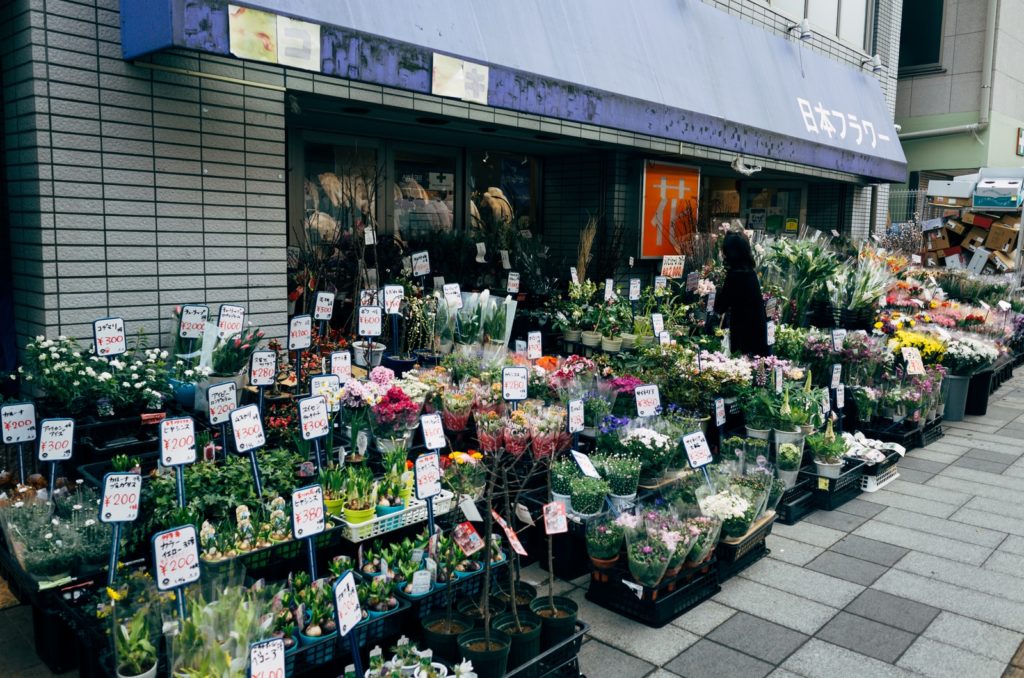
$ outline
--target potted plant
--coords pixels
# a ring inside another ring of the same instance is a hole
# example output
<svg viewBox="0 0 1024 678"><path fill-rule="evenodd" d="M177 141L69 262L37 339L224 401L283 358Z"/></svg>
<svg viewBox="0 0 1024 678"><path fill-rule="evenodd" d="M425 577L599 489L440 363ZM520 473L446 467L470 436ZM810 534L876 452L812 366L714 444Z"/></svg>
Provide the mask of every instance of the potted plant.
<svg viewBox="0 0 1024 678"><path fill-rule="evenodd" d="M392 323L390 333L394 333L396 325L398 330L397 336L391 337L391 354L383 357L382 364L392 369L399 378L414 367L417 359L416 354L418 350L429 349L432 333L432 319L426 301L415 293L411 285L405 284L404 296L400 306L397 323Z"/></svg>
<svg viewBox="0 0 1024 678"><path fill-rule="evenodd" d="M377 492L376 515L381 517L402 511L405 507L404 499L400 496L405 486L401 476L392 470L387 470L378 483Z"/></svg>
<svg viewBox="0 0 1024 678"><path fill-rule="evenodd" d="M341 468L331 465L322 469L320 473L320 483L323 489L326 510L329 515L337 516L342 514L346 498L345 475Z"/></svg>
<svg viewBox="0 0 1024 678"><path fill-rule="evenodd" d="M702 512L705 516L718 519L722 522L722 533L728 537L734 539L741 537L747 532L754 520L759 506L754 506L750 500L730 488L717 493L704 496L699 499L699 505Z"/></svg>
<svg viewBox="0 0 1024 678"><path fill-rule="evenodd" d="M965 337L948 341L942 357L942 364L950 370L945 379L949 382L944 417L950 421L961 421L964 412L974 415L982 415L986 413L992 372L988 369L998 357L998 351L987 343Z"/></svg>
<svg viewBox="0 0 1024 678"><path fill-rule="evenodd" d="M769 445L767 440L756 438L747 438L745 445L745 472L759 465L767 462Z"/></svg>
<svg viewBox="0 0 1024 678"><path fill-rule="evenodd" d="M609 569L618 561L623 540L623 531L621 526L614 520L610 518L602 518L588 521L586 530L587 550L595 569Z"/></svg>
<svg viewBox="0 0 1024 678"><path fill-rule="evenodd" d="M603 476L607 481L612 502L617 509L621 510L632 503L636 497L642 463L637 459L630 457L616 457L602 459Z"/></svg>
<svg viewBox="0 0 1024 678"><path fill-rule="evenodd" d="M377 503L376 499L377 487L371 470L364 465L347 465L345 479L345 497L344 512L345 520L353 525L365 522L373 518Z"/></svg>
<svg viewBox="0 0 1024 678"><path fill-rule="evenodd" d="M845 444L842 438L834 434L831 421L829 421L824 432L811 435L806 440L814 459L818 475L829 478L838 478L841 474L843 463L843 455L845 451Z"/></svg>
<svg viewBox="0 0 1024 678"><path fill-rule="evenodd" d="M746 442L744 438L737 436L731 436L722 442L721 447L721 455L723 459L728 461L734 475L743 475L745 467L745 446Z"/></svg>
<svg viewBox="0 0 1024 678"><path fill-rule="evenodd" d="M773 438L776 446L786 443L793 443L802 449L804 434L801 430L798 422L800 418L799 410L791 405L789 385L785 385L783 389L781 400L775 410L775 416L773 424Z"/></svg>
<svg viewBox="0 0 1024 678"><path fill-rule="evenodd" d="M643 586L654 587L661 581L667 569L671 554L667 546L659 534L653 531L649 531L638 525L635 529L626 529L627 553L629 571L635 580Z"/></svg>
<svg viewBox="0 0 1024 678"><path fill-rule="evenodd" d="M567 457L553 461L551 465L552 493L552 500L564 504L567 514L572 510L571 497L571 484L573 479L579 477L581 473L577 464Z"/></svg>
<svg viewBox="0 0 1024 678"><path fill-rule="evenodd" d="M774 409L775 399L766 388L753 388L741 397L740 406L743 413L746 426L746 435L750 438L769 440L771 435L771 430L775 417Z"/></svg>
<svg viewBox="0 0 1024 678"><path fill-rule="evenodd" d="M622 348L622 340L619 336L621 329L621 319L618 302L614 299L605 302L601 305L595 330L601 334L601 342L602 350L611 353L616 353Z"/></svg>
<svg viewBox="0 0 1024 678"><path fill-rule="evenodd" d="M136 677L155 678L157 671L157 648L154 642L156 634L152 633L150 626L151 611L147 604L138 608L128 617L127 621L122 620L116 625L114 643L118 678Z"/></svg>
<svg viewBox="0 0 1024 678"><path fill-rule="evenodd" d="M683 567L692 568L698 567L711 557L718 540L722 524L721 520L706 515L686 519L685 524L690 531L696 533L694 542Z"/></svg>
<svg viewBox="0 0 1024 678"><path fill-rule="evenodd" d="M413 676L419 665L421 654L414 644L411 642L403 635L392 649L393 653L391 664L400 671L402 676Z"/></svg>
<svg viewBox="0 0 1024 678"><path fill-rule="evenodd" d="M601 479L584 476L579 476L570 481L570 494L573 511L578 515L585 517L596 515L601 511L604 505L605 498L609 493L609 484Z"/></svg>
<svg viewBox="0 0 1024 678"><path fill-rule="evenodd" d="M447 678L448 674L448 669L444 664L432 661L432 656L426 654L420 657L419 664L416 668L414 674L415 678Z"/></svg>
<svg viewBox="0 0 1024 678"><path fill-rule="evenodd" d="M776 459L776 470L778 477L784 484L786 489L794 487L798 476L802 459L802 453L798 447L791 443L784 443L778 447Z"/></svg>

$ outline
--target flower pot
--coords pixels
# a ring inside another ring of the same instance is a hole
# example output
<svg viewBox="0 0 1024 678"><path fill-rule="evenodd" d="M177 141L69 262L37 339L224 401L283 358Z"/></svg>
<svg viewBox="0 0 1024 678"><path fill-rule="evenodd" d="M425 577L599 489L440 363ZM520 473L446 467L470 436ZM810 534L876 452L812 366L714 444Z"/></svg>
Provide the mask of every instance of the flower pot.
<svg viewBox="0 0 1024 678"><path fill-rule="evenodd" d="M376 508L372 507L360 510L345 508L343 510L345 520L352 524L357 524L366 522L370 520L374 517Z"/></svg>
<svg viewBox="0 0 1024 678"><path fill-rule="evenodd" d="M299 634L300 640L300 644L304 647L315 644L325 642L330 642L329 657L324 661L328 661L333 658L335 642L337 638L338 633L336 630L335 632L317 637L313 636L308 636L300 632Z"/></svg>
<svg viewBox="0 0 1024 678"><path fill-rule="evenodd" d="M571 502L571 496L554 493L552 493L552 497L554 502L561 503L564 507L567 514L572 511Z"/></svg>
<svg viewBox="0 0 1024 678"><path fill-rule="evenodd" d="M612 494L608 495L614 508L618 511L622 511L632 506L635 502L637 495L635 492L629 495L616 495Z"/></svg>
<svg viewBox="0 0 1024 678"><path fill-rule="evenodd" d="M620 351L622 347L622 339L619 337L610 338L601 336L601 346L603 351L611 353L616 353Z"/></svg>
<svg viewBox="0 0 1024 678"><path fill-rule="evenodd" d="M168 382L171 386L173 390L176 402L183 408L190 409L194 407L196 390L196 383L181 381L169 377Z"/></svg>
<svg viewBox="0 0 1024 678"><path fill-rule="evenodd" d="M581 330L576 329L572 330L567 329L563 331L563 337L566 341L573 342L579 342L581 338Z"/></svg>
<svg viewBox="0 0 1024 678"><path fill-rule="evenodd" d="M442 610L426 615L421 621L425 646L433 651L435 657L439 657L450 663L456 663L459 658L458 636L473 629L474 621L453 611L451 629L444 626L447 618L446 610Z"/></svg>
<svg viewBox="0 0 1024 678"><path fill-rule="evenodd" d="M529 606L532 601L537 595L537 588L525 582L520 582L515 583L516 601L516 605L520 610L529 611ZM511 597L504 585L498 584L495 598L504 602L509 610L511 607Z"/></svg>
<svg viewBox="0 0 1024 678"><path fill-rule="evenodd" d="M791 470L783 470L779 468L776 469L777 477L784 483L787 490L792 488L795 486L799 473L799 469Z"/></svg>
<svg viewBox="0 0 1024 678"><path fill-rule="evenodd" d="M970 381L971 377L949 374L943 380L946 385L946 401L943 416L944 420L949 421L962 421L964 416Z"/></svg>
<svg viewBox="0 0 1024 678"><path fill-rule="evenodd" d="M578 610L578 605L571 599L561 596L554 596L554 611L549 606L550 598L546 595L541 595L530 604L530 610L542 618L542 629L541 638L542 650L546 650L568 638L574 633Z"/></svg>
<svg viewBox="0 0 1024 678"><path fill-rule="evenodd" d="M485 632L481 629L476 629L460 635L458 640L461 656L465 659L472 661L475 671L479 678L501 678L506 672L511 644L511 640L507 634L493 629L490 633L491 641L490 646L487 645Z"/></svg>
<svg viewBox="0 0 1024 678"><path fill-rule="evenodd" d="M624 333L620 335L621 343L621 349L624 350L632 349L636 344L638 338L636 334L628 333Z"/></svg>
<svg viewBox="0 0 1024 678"><path fill-rule="evenodd" d="M414 663L406 665L407 664L400 664L397 655L393 655L391 661L392 667L397 667L400 673L403 677L410 678L413 676L418 668L418 659L414 659Z"/></svg>
<svg viewBox="0 0 1024 678"><path fill-rule="evenodd" d="M593 331L582 331L580 341L584 346L593 347L598 346L601 342L603 337L602 337L601 333Z"/></svg>
<svg viewBox="0 0 1024 678"><path fill-rule="evenodd" d="M745 427L747 437L764 440L771 440L772 429L756 429L749 426Z"/></svg>
<svg viewBox="0 0 1024 678"><path fill-rule="evenodd" d="M328 515L338 516L343 514L344 508L344 499L325 499L325 507Z"/></svg>
<svg viewBox="0 0 1024 678"><path fill-rule="evenodd" d="M387 516L396 513L405 509L405 504L399 504L395 506L386 506L380 505L376 506L375 511L376 515L379 517Z"/></svg>
<svg viewBox="0 0 1024 678"><path fill-rule="evenodd" d="M804 437L814 434L816 431L816 427L812 425L808 424L806 425L802 425L799 427L801 432Z"/></svg>
<svg viewBox="0 0 1024 678"><path fill-rule="evenodd" d="M155 678L157 674L157 669L158 667L155 661L153 665L149 670L139 674L124 674L119 669L116 673L118 678Z"/></svg>
<svg viewBox="0 0 1024 678"><path fill-rule="evenodd" d="M510 611L492 619L492 628L505 633L511 640L508 660L508 668L515 668L535 657L540 653L542 622L541 618L530 612L522 611L518 616L522 631L517 633L514 615Z"/></svg>
<svg viewBox="0 0 1024 678"><path fill-rule="evenodd" d="M969 384L965 406L965 414L973 416L984 416L987 412L988 402L991 390L993 375L993 370L990 368L978 372L971 376Z"/></svg>
<svg viewBox="0 0 1024 678"><path fill-rule="evenodd" d="M655 338L653 335L639 335L636 340L636 346L648 346L654 344Z"/></svg>
<svg viewBox="0 0 1024 678"><path fill-rule="evenodd" d="M839 478L844 464L842 462L831 464L823 463L815 460L818 475L827 478Z"/></svg>
<svg viewBox="0 0 1024 678"><path fill-rule="evenodd" d="M614 557L607 559L603 559L590 556L591 561L595 569L611 569L619 560L620 557L617 553Z"/></svg>
<svg viewBox="0 0 1024 678"><path fill-rule="evenodd" d="M384 343L372 342L368 346L366 341L358 341L352 343L353 349L353 363L358 366L370 368L376 367L380 365L386 347Z"/></svg>
<svg viewBox="0 0 1024 678"><path fill-rule="evenodd" d="M445 665L437 662L431 662L431 667L435 670L436 674L439 678L446 678L448 675L448 670ZM417 666L414 672L414 678L422 678L424 674L420 667Z"/></svg>
<svg viewBox="0 0 1024 678"><path fill-rule="evenodd" d="M464 599L457 604L456 608L460 614L472 620L477 627L482 626L482 611L479 606L480 599L478 595L474 595L473 597ZM492 597L490 600L490 610L492 618L506 611L506 607L505 603Z"/></svg>
<svg viewBox="0 0 1024 678"><path fill-rule="evenodd" d="M440 352L435 353L435 352L428 350L418 350L413 353L416 355L416 359L419 364L426 366L434 366L440 363L445 354Z"/></svg>
<svg viewBox="0 0 1024 678"><path fill-rule="evenodd" d="M402 358L394 356L384 356L381 363L395 372L396 378L401 378L405 373L414 368L417 362L415 358Z"/></svg>

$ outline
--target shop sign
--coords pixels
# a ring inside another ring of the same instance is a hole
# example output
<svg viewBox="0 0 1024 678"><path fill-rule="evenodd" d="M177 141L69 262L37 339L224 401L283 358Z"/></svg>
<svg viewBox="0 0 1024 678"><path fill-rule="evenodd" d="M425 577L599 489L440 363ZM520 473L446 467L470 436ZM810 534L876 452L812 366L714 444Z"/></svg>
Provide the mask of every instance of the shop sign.
<svg viewBox="0 0 1024 678"><path fill-rule="evenodd" d="M697 221L700 172L698 168L648 160L644 164L641 209L641 258L650 259L676 255L680 252L688 236L692 234Z"/></svg>

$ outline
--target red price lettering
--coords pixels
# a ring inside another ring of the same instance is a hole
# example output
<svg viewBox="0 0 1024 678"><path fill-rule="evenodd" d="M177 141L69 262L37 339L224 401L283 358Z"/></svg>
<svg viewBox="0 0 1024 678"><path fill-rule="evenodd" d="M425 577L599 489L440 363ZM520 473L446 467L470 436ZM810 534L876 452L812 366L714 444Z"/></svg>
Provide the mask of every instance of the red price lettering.
<svg viewBox="0 0 1024 678"><path fill-rule="evenodd" d="M32 420L27 419L25 420L20 420L8 421L4 423L5 428L8 430L24 428L32 425Z"/></svg>
<svg viewBox="0 0 1024 678"><path fill-rule="evenodd" d="M137 495L130 493L116 493L107 496L105 502L107 505L122 506L133 505L137 500Z"/></svg>
<svg viewBox="0 0 1024 678"><path fill-rule="evenodd" d="M264 379L271 378L274 374L274 370L271 368L255 368L252 373L253 378L258 379Z"/></svg>
<svg viewBox="0 0 1024 678"><path fill-rule="evenodd" d="M244 427L239 429L239 435L244 437L257 436L259 432L259 425L252 425L254 426Z"/></svg>
<svg viewBox="0 0 1024 678"><path fill-rule="evenodd" d="M183 321L181 324L181 330L186 331L200 331L204 329L204 323L200 322L191 322Z"/></svg>
<svg viewBox="0 0 1024 678"><path fill-rule="evenodd" d="M161 563L161 573L166 574L170 572L174 572L180 569L191 567L195 562L195 556L191 553L177 558L163 559Z"/></svg>
<svg viewBox="0 0 1024 678"><path fill-rule="evenodd" d="M66 440L59 440L55 441L51 440L45 441L42 445L43 451L63 451L68 449L70 445L70 441L65 439Z"/></svg>

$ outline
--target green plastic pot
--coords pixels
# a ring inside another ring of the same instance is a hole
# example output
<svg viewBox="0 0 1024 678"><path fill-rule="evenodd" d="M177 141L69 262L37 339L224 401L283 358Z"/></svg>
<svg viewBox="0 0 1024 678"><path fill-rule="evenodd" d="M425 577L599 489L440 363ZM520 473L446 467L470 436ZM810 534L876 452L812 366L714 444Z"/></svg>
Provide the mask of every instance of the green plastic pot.
<svg viewBox="0 0 1024 678"><path fill-rule="evenodd" d="M492 628L507 634L511 641L508 659L508 668L513 669L534 658L540 654L542 623L541 618L531 612L521 611L518 614L520 625L525 630L521 633L516 633L515 617L511 612L505 613L493 619Z"/></svg>
<svg viewBox="0 0 1024 678"><path fill-rule="evenodd" d="M517 582L515 585L518 600L525 601L517 603L518 609L528 611L531 602L537 595L537 588L525 582ZM511 604L511 598L507 591L507 583L503 586L498 583L497 591L493 597L506 603L506 608L510 610Z"/></svg>
<svg viewBox="0 0 1024 678"><path fill-rule="evenodd" d="M471 598L466 598L457 603L457 611L461 614L471 619L476 627L483 627L483 618L478 605L479 599L476 595ZM491 596L490 603L490 610L492 619L505 612L507 608L506 603Z"/></svg>
<svg viewBox="0 0 1024 678"><path fill-rule="evenodd" d="M531 602L530 607L531 611L541 617L543 623L541 638L543 651L549 649L570 637L574 633L578 612L578 606L576 602L566 597L560 596L554 596L554 603L557 614L553 617L550 612L549 597L545 595L541 595Z"/></svg>
<svg viewBox="0 0 1024 678"><path fill-rule="evenodd" d="M425 616L421 621L426 647L432 650L435 657L439 657L451 664L457 663L460 657L458 640L459 636L474 629L474 621L464 615L453 612L452 621L458 630L450 633L429 628L436 622L443 622L448 618L445 609Z"/></svg>
<svg viewBox="0 0 1024 678"><path fill-rule="evenodd" d="M486 638L484 629L475 629L459 636L458 641L460 652L463 659L470 660L479 678L502 678L506 672L511 642L509 636L501 631L491 630L490 635L492 647L487 648L479 647L473 648L475 644L483 645Z"/></svg>

